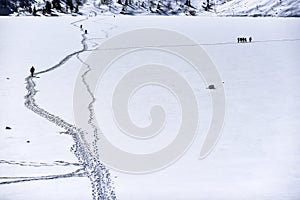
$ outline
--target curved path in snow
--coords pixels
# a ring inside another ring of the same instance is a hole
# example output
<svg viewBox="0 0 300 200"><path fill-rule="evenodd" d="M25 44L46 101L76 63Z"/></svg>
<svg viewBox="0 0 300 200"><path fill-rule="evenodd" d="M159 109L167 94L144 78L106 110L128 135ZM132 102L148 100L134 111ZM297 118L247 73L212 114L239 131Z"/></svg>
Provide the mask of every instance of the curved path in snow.
<svg viewBox="0 0 300 200"><path fill-rule="evenodd" d="M89 150L88 145L84 140L83 136L85 132L79 128L67 122L58 116L53 114L42 108L36 103L35 96L37 92L35 88L37 84L33 81L35 77L28 76L25 80L26 80L26 88L28 93L25 97L25 106L32 111L42 117L62 128L65 130L65 134L71 135L75 143L72 147L71 150L77 158L84 171L82 174L81 169L76 171L62 176L58 175L49 176L33 178L26 178L17 181L47 180L58 178L64 178L78 176L82 176L86 175L91 181L93 198L95 200L113 200L117 199L114 189L112 185L111 176L109 170L101 163L94 158ZM35 73L35 75L42 75L63 66L70 59L75 56L82 62L79 56L82 52L88 51L87 39L86 34L82 33L82 41L81 39L82 48L81 50L75 51L67 55L55 65L45 70ZM95 100L93 97L93 102L89 105L89 109L91 113L91 120L93 117L93 112L92 105ZM71 25L78 27L76 24L85 20L74 21ZM84 81L84 77L90 70L89 66L87 66L87 70L85 74L82 75L82 80ZM89 88L86 82L84 82L88 89ZM93 95L89 90L88 92Z"/></svg>

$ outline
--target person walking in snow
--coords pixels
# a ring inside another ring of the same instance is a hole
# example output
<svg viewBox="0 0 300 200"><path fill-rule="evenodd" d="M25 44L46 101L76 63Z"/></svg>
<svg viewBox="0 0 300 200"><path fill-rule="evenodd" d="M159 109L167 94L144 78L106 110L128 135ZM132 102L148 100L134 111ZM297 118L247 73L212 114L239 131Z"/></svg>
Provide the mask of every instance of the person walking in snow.
<svg viewBox="0 0 300 200"><path fill-rule="evenodd" d="M35 70L36 69L32 66L30 70L31 76L32 78L33 76Z"/></svg>

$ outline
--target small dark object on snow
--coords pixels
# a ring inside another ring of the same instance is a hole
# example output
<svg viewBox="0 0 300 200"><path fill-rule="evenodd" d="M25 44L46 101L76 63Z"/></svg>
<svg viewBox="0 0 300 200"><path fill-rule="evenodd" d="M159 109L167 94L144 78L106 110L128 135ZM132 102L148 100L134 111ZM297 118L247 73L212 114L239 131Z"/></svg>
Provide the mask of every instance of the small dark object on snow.
<svg viewBox="0 0 300 200"><path fill-rule="evenodd" d="M85 30L85 34L87 34L87 30Z"/></svg>
<svg viewBox="0 0 300 200"><path fill-rule="evenodd" d="M252 42L252 37L249 37L249 42Z"/></svg>
<svg viewBox="0 0 300 200"><path fill-rule="evenodd" d="M5 79L9 80L11 78L8 77Z"/></svg>
<svg viewBox="0 0 300 200"><path fill-rule="evenodd" d="M80 29L84 28L82 27L84 26L80 25Z"/></svg>
<svg viewBox="0 0 300 200"><path fill-rule="evenodd" d="M30 70L31 76L32 78L33 76L35 70L36 69L32 66Z"/></svg>
<svg viewBox="0 0 300 200"><path fill-rule="evenodd" d="M11 130L12 128L8 126L6 126L5 129L7 130Z"/></svg>
<svg viewBox="0 0 300 200"><path fill-rule="evenodd" d="M216 89L214 85L210 85L209 84L208 89Z"/></svg>
<svg viewBox="0 0 300 200"><path fill-rule="evenodd" d="M28 140L25 142L30 143L30 141Z"/></svg>

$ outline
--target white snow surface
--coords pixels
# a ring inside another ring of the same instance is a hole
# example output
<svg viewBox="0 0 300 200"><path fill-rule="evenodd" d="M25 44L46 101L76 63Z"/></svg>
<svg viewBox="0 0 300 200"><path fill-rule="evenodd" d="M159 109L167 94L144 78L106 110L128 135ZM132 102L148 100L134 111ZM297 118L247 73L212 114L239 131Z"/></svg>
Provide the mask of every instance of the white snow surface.
<svg viewBox="0 0 300 200"><path fill-rule="evenodd" d="M186 154L171 166L155 173L134 175L111 170L117 196L121 200L150 200L157 199L188 200L208 199L215 200L250 200L254 199L271 200L297 200L300 196L300 133L300 92L299 88L300 76L300 61L299 57L300 41L300 20L296 18L215 18L161 17L97 16L86 19L82 17L39 18L27 17L10 18L5 16L0 19L0 176L0 200L92 199L92 188L89 179L85 177L76 177L60 179L31 181L11 184L1 184L5 181L16 180L11 177L35 177L71 173L80 167L75 165L61 166L23 166L14 163L24 161L24 163L36 162L40 165L62 161L70 163L79 163L69 148L74 144L71 136L59 133L62 129L39 116L24 106L26 92L25 79L29 74L29 69L33 64L39 72L54 65L68 54L81 49L81 31L70 23L78 21L88 30L87 39L89 50L98 47L100 43L117 34L130 30L149 27L160 28L176 31L189 37L202 46L216 66L223 80L226 94L226 116L222 136L213 152L203 160L198 159L205 132L209 128L211 108L209 94L205 84L195 73L190 66L182 66L171 60L160 59L167 62L184 76L193 87L199 104L200 121L196 139ZM176 99L166 91L155 88L146 88L133 98L129 108L133 121L142 126L149 124L148 106L161 101L163 106L171 111L167 113L167 128L158 139L154 138L148 141L138 141L124 136L113 121L109 100L112 86L132 64L129 59L110 68L99 84L98 89L96 107L97 118L104 135L117 146L130 152L152 152L168 144L174 137L174 130L180 121ZM49 112L59 116L70 124L74 124L73 109L73 94L74 86L81 64L75 56L61 67L34 79L38 92L35 97L38 105ZM251 37L254 42L241 44L236 43L237 37ZM85 52L79 56L85 59L91 52ZM149 54L141 54L141 58L149 59ZM6 130L6 125L13 129Z"/></svg>

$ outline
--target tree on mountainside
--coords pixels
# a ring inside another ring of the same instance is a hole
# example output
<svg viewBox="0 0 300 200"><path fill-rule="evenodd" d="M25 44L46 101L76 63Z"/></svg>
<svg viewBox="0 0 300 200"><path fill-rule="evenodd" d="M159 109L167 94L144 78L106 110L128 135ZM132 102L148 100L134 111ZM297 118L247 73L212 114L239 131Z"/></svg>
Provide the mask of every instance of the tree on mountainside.
<svg viewBox="0 0 300 200"><path fill-rule="evenodd" d="M74 12L77 13L79 12L79 5L77 4L76 3L75 10Z"/></svg>
<svg viewBox="0 0 300 200"><path fill-rule="evenodd" d="M45 10L46 13L50 14L51 13L51 9L52 7L50 2L48 1L46 1Z"/></svg>
<svg viewBox="0 0 300 200"><path fill-rule="evenodd" d="M206 4L205 2L203 2L203 6L202 7L206 10L204 11L209 11L209 9L211 9L210 1L208 0L207 0Z"/></svg>
<svg viewBox="0 0 300 200"><path fill-rule="evenodd" d="M172 10L172 5L171 1L168 1L167 6L168 10Z"/></svg>
<svg viewBox="0 0 300 200"><path fill-rule="evenodd" d="M53 0L52 3L53 8L54 8L59 11L63 10L62 9L60 2L60 0Z"/></svg>
<svg viewBox="0 0 300 200"><path fill-rule="evenodd" d="M71 13L72 11L73 13L74 5L72 0L66 0L66 12L68 12L68 8L69 8Z"/></svg>
<svg viewBox="0 0 300 200"><path fill-rule="evenodd" d="M33 16L37 16L37 11L35 5L33 8L32 14Z"/></svg>
<svg viewBox="0 0 300 200"><path fill-rule="evenodd" d="M158 1L157 6L157 10L160 10L161 9L160 2L161 1Z"/></svg>
<svg viewBox="0 0 300 200"><path fill-rule="evenodd" d="M80 0L76 0L76 4L79 6L82 6L83 4L84 3Z"/></svg>
<svg viewBox="0 0 300 200"><path fill-rule="evenodd" d="M31 15L33 12L32 8L33 7L29 6L28 11Z"/></svg>
<svg viewBox="0 0 300 200"><path fill-rule="evenodd" d="M78 13L79 11L79 6L82 6L83 4L80 0L76 0L75 13Z"/></svg>
<svg viewBox="0 0 300 200"><path fill-rule="evenodd" d="M186 0L186 1L185 5L190 6L191 6L191 4L190 0Z"/></svg>
<svg viewBox="0 0 300 200"><path fill-rule="evenodd" d="M2 4L5 9L7 6L7 0L2 0Z"/></svg>

